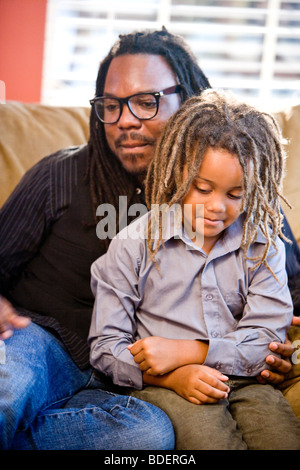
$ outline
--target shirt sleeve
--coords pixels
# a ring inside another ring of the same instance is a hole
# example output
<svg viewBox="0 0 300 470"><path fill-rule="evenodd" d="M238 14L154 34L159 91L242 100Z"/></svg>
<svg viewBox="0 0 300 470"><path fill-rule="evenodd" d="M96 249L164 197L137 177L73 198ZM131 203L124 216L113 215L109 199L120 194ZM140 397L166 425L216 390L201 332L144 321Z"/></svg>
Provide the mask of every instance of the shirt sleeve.
<svg viewBox="0 0 300 470"><path fill-rule="evenodd" d="M285 250L282 242L278 239L278 253L272 248L268 257L268 264L277 276L277 281L265 265L260 266L251 277L249 284L247 298L242 317L238 323L235 330L219 338L209 338L209 347L205 362L206 365L216 368L229 375L250 376L255 376L268 367L265 359L270 352L269 343L273 341L281 342L285 341L288 328L291 324L293 311L291 297L287 285L287 277L285 267Z"/></svg>
<svg viewBox="0 0 300 470"><path fill-rule="evenodd" d="M108 252L92 264L91 271L91 287L95 298L95 302L89 338L91 349L90 361L91 365L111 378L115 384L139 389L143 388L142 373L127 347L135 341L136 326L135 319L135 313L140 301L138 289L138 280L139 262L137 256L132 254L129 243L124 243L119 238L112 240Z"/></svg>

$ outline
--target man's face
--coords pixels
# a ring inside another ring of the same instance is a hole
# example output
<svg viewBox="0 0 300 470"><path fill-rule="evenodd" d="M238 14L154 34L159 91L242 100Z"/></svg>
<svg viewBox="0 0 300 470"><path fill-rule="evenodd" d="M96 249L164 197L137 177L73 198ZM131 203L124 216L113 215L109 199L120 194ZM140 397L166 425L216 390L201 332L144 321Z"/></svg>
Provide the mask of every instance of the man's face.
<svg viewBox="0 0 300 470"><path fill-rule="evenodd" d="M158 139L168 118L181 106L180 94L172 94L160 98L158 114L151 120L140 120L131 113L127 105L123 105L123 112L118 122L114 124L104 124L106 138L110 148L128 172L137 175L145 172L154 155L155 147ZM177 84L176 77L170 66L162 56L145 54L128 55L118 56L112 60L106 77L103 95L121 98L127 97L140 92L157 92Z"/></svg>

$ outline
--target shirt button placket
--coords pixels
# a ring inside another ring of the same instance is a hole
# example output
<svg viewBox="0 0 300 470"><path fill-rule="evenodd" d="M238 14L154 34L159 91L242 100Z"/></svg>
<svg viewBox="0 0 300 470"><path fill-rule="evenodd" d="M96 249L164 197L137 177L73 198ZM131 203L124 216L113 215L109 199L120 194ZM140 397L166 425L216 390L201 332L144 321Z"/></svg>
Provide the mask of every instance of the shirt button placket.
<svg viewBox="0 0 300 470"><path fill-rule="evenodd" d="M215 321L214 323L214 314L211 309L210 307L209 309L209 318L214 325L213 325L215 329L211 330L211 332L210 333L212 338L217 338L221 336L220 334L216 329L217 326ZM212 301L214 300L214 296L210 293L208 293L207 295L206 293L205 299L208 301Z"/></svg>

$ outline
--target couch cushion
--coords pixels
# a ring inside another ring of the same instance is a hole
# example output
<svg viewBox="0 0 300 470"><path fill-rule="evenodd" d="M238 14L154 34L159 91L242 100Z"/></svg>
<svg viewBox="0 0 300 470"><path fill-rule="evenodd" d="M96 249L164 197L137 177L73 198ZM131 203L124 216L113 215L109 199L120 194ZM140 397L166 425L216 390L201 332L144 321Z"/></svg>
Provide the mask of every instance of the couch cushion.
<svg viewBox="0 0 300 470"><path fill-rule="evenodd" d="M0 143L0 207L14 188L27 169L43 157L68 146L86 143L89 135L89 118L90 108L76 107L58 107L16 102L9 102L0 105L0 120L1 124Z"/></svg>
<svg viewBox="0 0 300 470"><path fill-rule="evenodd" d="M300 352L299 348L300 342L300 326L292 326L289 331L289 338L296 350L293 355L292 358L293 367L291 372L286 376L285 380L279 387L289 402L296 416L300 419L300 402L299 398L300 394Z"/></svg>
<svg viewBox="0 0 300 470"><path fill-rule="evenodd" d="M286 176L284 182L284 195L285 195L293 207L292 211L283 204L283 209L299 244L300 242L300 104L289 108L279 113L274 114L277 119L282 130L283 135L288 141L286 148L287 153L286 172Z"/></svg>

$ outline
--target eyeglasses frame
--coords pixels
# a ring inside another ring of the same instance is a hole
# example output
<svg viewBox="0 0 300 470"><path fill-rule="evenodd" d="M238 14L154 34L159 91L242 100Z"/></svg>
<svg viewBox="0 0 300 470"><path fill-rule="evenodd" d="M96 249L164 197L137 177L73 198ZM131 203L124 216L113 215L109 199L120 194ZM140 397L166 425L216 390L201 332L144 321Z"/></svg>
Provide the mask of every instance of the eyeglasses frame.
<svg viewBox="0 0 300 470"><path fill-rule="evenodd" d="M102 120L98 114L96 107L94 107L97 118L104 124L114 124L118 122L122 114L123 110L123 104L127 104L128 108L134 117L140 120L149 120L154 118L158 114L159 108L159 101L162 96L164 96L180 92L182 88L180 84L177 84L158 92L142 92L134 94L124 98L111 97L109 96L95 97L89 101L92 106L99 100L103 98L110 98L115 99L119 102L120 106L120 112L117 120L108 123ZM156 101L156 113L152 117L148 118L141 118L135 115L130 106L129 100L134 97L144 95L146 94L152 95Z"/></svg>

